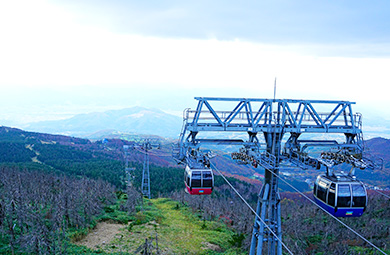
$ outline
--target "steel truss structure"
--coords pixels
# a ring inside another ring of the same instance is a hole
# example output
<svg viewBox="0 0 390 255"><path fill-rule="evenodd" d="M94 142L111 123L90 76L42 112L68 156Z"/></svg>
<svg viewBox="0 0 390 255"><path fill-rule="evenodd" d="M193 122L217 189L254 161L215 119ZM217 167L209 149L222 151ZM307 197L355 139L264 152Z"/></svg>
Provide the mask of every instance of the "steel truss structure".
<svg viewBox="0 0 390 255"><path fill-rule="evenodd" d="M123 147L124 151L125 165L125 171L127 178L126 182L128 187L129 186L132 187L133 185L134 174L135 168L131 167L129 167L129 151L130 149L134 149L133 146L125 145Z"/></svg>
<svg viewBox="0 0 390 255"><path fill-rule="evenodd" d="M151 198L150 191L150 180L149 161L149 154L147 150L146 149L146 153L144 155L144 162L143 166L142 179L141 188L143 196L149 198L149 199Z"/></svg>
<svg viewBox="0 0 390 255"><path fill-rule="evenodd" d="M160 148L160 144L157 139L153 139L145 138L138 142L133 142L131 146L129 145L125 145L123 146L125 153L125 159L126 163L125 170L128 176L128 183L131 183L131 180L135 178L134 177L132 173L135 169L133 168L129 168L128 155L130 149L133 150L138 149L136 150L141 150L144 154L143 166L141 186L141 191L144 197L151 198L150 188L150 184L149 157L149 150L153 149L153 147Z"/></svg>
<svg viewBox="0 0 390 255"><path fill-rule="evenodd" d="M363 156L362 116L352 111L353 102L343 101L275 99L195 97L198 102L196 110L185 109L183 117L184 121L178 144L174 148L173 153L178 162L186 164L190 160L198 160L208 156L200 149L205 145L238 145L242 146L239 152L232 153L232 158L240 163L251 164L255 167L262 166L265 170L265 179L258 196L257 214L262 220L256 216L253 229L251 245L249 254L263 254L264 250L271 254L282 255L282 236L280 198L278 186L279 164L284 161L291 162L299 166L310 166L320 168L322 164L327 167L338 162L331 154L324 154L316 158L307 155L304 150L313 146L337 149L337 155L344 155L344 159L348 158L362 169L374 164ZM343 134L345 138L344 142L339 142L335 140L298 140L302 133L326 134ZM222 135L231 132L247 133L247 140L241 139L233 139ZM265 226L265 222L278 237L273 236ZM199 137L201 133L207 133L208 137ZM265 142L260 142L259 135L261 135ZM287 140L282 138L289 133Z"/></svg>

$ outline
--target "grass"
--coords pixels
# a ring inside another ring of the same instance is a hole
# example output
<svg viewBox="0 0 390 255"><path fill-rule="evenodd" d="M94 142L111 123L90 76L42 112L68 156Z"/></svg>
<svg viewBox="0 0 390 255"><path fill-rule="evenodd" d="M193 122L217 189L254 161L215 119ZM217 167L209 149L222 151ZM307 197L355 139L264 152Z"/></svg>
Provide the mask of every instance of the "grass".
<svg viewBox="0 0 390 255"><path fill-rule="evenodd" d="M183 254L208 254L211 247L217 251L225 251L232 247L229 242L235 234L220 222L204 221L195 216L188 207L179 205L178 202L167 199L158 199L154 201L155 206L163 212L163 218L161 222L161 228L159 229L162 246L171 249L172 253Z"/></svg>
<svg viewBox="0 0 390 255"><path fill-rule="evenodd" d="M204 221L194 214L190 208L170 199L160 198L159 199L145 200L143 205L136 214L130 216L129 223L123 226L115 239L103 247L99 247L99 250L95 253L114 254L118 253L127 254L133 254L137 248L144 244L146 239L154 238L158 235L158 244L159 250L165 254L198 254L203 255L226 254L247 254L234 246L241 238L221 222L211 221ZM119 212L108 210L109 214L118 216ZM152 244L156 245L155 240Z"/></svg>

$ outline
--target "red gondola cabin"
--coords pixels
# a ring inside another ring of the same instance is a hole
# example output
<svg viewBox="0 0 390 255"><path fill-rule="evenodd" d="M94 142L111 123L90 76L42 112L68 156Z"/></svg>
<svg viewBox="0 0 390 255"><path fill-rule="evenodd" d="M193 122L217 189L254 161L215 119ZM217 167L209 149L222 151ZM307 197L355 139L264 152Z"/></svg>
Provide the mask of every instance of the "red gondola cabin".
<svg viewBox="0 0 390 255"><path fill-rule="evenodd" d="M212 170L209 168L203 168L191 169L187 164L185 171L185 179L184 181L186 186L186 190L189 194L194 195L210 195L212 192L214 184L214 178Z"/></svg>

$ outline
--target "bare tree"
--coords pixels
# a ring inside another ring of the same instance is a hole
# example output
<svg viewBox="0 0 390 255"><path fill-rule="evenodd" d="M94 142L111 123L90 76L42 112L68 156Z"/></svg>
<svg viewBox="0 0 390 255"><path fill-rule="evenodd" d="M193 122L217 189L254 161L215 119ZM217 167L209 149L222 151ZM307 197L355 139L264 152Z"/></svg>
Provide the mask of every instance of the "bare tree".
<svg viewBox="0 0 390 255"><path fill-rule="evenodd" d="M114 187L110 184L100 180L94 180L83 178L76 179L64 176L57 176L34 171L22 170L16 168L0 167L0 233L7 236L9 240L11 253L15 253L16 246L20 247L21 251L28 253L41 254L61 254L65 252L66 248L65 243L66 237L65 232L70 227L84 227L91 223L94 216L102 213L104 204L111 204L115 202Z"/></svg>

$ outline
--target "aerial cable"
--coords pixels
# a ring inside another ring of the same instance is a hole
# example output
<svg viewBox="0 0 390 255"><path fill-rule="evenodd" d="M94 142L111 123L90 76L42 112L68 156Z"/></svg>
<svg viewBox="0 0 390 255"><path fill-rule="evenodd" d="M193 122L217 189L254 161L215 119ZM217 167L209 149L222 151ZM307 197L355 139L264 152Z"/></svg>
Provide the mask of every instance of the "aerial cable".
<svg viewBox="0 0 390 255"><path fill-rule="evenodd" d="M389 200L390 198L390 196L387 195L375 189L372 189L379 194L380 194L388 198ZM366 184L362 183L367 189L369 188ZM345 176L346 176L348 175L342 174Z"/></svg>
<svg viewBox="0 0 390 255"><path fill-rule="evenodd" d="M373 247L381 253L385 255L387 255L387 254L368 240L353 229L339 219L334 216L324 209L316 204L316 203L303 193L297 189L292 185L286 181L278 175L270 171L272 174L281 180L286 184L304 197L316 206L329 215L345 227L351 231L355 234Z"/></svg>
<svg viewBox="0 0 390 255"><path fill-rule="evenodd" d="M172 156L171 154L160 154L154 153L149 151L147 152L141 149L135 148L135 150L143 154L149 153L147 154L155 156L169 157L173 157Z"/></svg>
<svg viewBox="0 0 390 255"><path fill-rule="evenodd" d="M390 196L383 193L375 189L373 189L374 191L384 196L389 199L390 199ZM377 169L380 171L385 172L383 169ZM365 186L366 188L370 188L366 185Z"/></svg>
<svg viewBox="0 0 390 255"><path fill-rule="evenodd" d="M389 199L390 199L390 196L387 195L379 191L374 189L375 193L376 191L377 193L382 195ZM366 188L368 188L367 185Z"/></svg>
<svg viewBox="0 0 390 255"><path fill-rule="evenodd" d="M390 196L387 195L379 191L374 189L374 191L388 198L389 200L390 198Z"/></svg>
<svg viewBox="0 0 390 255"><path fill-rule="evenodd" d="M377 192L377 193L382 195L389 199L390 199L390 196L387 195L375 189L372 190L376 192ZM370 188L366 185L365 186L366 188Z"/></svg>
<svg viewBox="0 0 390 255"><path fill-rule="evenodd" d="M263 220L249 204L234 187L226 178L216 166L211 162L210 163L213 167L222 177L225 181L233 190L239 197L248 207L255 215L255 216L259 218L260 220L266 227L271 233L282 245L289 253L293 255L293 254L290 249L286 246L276 234Z"/></svg>
<svg viewBox="0 0 390 255"><path fill-rule="evenodd" d="M165 154L151 153L149 151L149 155L157 156L166 157L172 157L172 154Z"/></svg>

